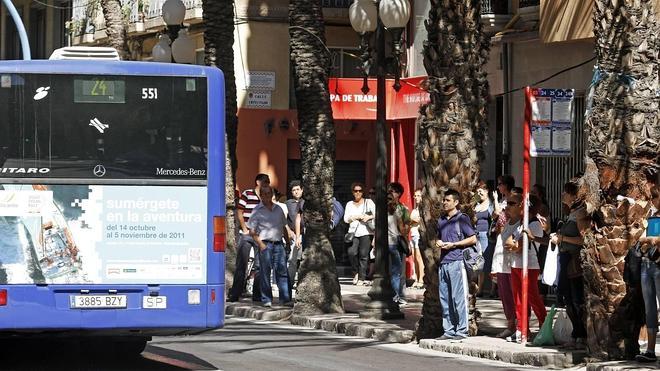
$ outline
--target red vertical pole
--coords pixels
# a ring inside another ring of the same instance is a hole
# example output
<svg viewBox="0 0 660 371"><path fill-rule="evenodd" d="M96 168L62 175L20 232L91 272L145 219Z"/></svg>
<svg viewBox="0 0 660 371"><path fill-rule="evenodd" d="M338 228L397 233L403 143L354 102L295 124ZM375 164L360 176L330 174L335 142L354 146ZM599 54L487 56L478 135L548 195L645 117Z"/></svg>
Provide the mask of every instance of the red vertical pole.
<svg viewBox="0 0 660 371"><path fill-rule="evenodd" d="M527 229L529 222L529 211L528 198L530 187L530 139L531 133L530 129L531 121L531 103L532 89L529 87L525 87L525 118L523 126L523 195L524 203L523 228ZM523 234L523 263L522 286L522 318L520 319L522 322L522 344L526 343L528 332L528 288L530 283L528 281L528 246L529 242L526 234Z"/></svg>

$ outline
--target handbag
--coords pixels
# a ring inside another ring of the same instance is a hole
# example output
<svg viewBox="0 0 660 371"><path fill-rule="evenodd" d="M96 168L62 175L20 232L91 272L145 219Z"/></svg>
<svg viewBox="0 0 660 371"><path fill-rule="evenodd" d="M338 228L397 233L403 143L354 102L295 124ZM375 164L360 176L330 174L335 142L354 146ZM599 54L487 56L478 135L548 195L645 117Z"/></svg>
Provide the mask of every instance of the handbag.
<svg viewBox="0 0 660 371"><path fill-rule="evenodd" d="M344 242L347 244L351 244L354 238L355 238L355 234L356 233L348 231L344 236Z"/></svg>
<svg viewBox="0 0 660 371"><path fill-rule="evenodd" d="M397 248L400 253L405 254L405 256L410 256L412 255L412 251L410 248L409 242L407 240L404 236L399 235L397 238Z"/></svg>

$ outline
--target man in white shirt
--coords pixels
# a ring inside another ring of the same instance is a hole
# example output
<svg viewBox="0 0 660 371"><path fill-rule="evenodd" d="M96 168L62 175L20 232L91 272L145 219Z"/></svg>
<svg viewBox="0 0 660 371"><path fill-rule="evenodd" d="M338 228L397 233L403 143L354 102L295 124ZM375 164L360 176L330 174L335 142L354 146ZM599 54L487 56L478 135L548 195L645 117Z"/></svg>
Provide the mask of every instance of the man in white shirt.
<svg viewBox="0 0 660 371"><path fill-rule="evenodd" d="M283 243L283 237L287 235L287 221L283 209L272 202L273 189L268 185L259 188L259 195L262 203L255 207L250 218L247 223L251 235L259 248L261 289L261 299L263 306L272 307L273 295L270 282L272 268L274 268L279 294L279 302L290 307L293 303L289 295L288 280L288 274L286 264L286 254Z"/></svg>

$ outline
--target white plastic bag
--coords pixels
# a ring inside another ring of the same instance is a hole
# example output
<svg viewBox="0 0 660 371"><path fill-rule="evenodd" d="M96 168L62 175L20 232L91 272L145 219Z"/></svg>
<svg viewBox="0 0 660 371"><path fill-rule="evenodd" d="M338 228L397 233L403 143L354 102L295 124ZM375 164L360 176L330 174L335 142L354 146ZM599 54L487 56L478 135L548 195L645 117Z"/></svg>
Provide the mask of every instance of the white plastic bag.
<svg viewBox="0 0 660 371"><path fill-rule="evenodd" d="M555 321L553 328L553 336L556 344L565 344L571 340L571 334L573 329L572 324L567 314L565 309L558 309L557 312L557 318Z"/></svg>
<svg viewBox="0 0 660 371"><path fill-rule="evenodd" d="M546 258L543 269L542 280L543 283L550 286L556 285L559 275L559 249L557 245L550 243L547 250Z"/></svg>

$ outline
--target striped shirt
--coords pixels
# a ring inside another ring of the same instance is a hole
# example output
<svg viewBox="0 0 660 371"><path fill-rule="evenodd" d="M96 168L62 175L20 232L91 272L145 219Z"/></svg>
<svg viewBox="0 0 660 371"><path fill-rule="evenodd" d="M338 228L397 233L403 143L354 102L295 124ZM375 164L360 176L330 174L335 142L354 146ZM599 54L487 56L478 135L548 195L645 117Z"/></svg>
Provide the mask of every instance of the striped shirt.
<svg viewBox="0 0 660 371"><path fill-rule="evenodd" d="M238 209L242 211L244 220L247 223L249 220L255 207L260 204L260 200L256 193L254 189L249 189L244 191L241 195L238 206Z"/></svg>

